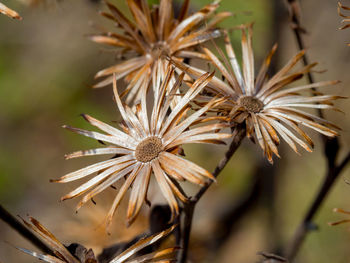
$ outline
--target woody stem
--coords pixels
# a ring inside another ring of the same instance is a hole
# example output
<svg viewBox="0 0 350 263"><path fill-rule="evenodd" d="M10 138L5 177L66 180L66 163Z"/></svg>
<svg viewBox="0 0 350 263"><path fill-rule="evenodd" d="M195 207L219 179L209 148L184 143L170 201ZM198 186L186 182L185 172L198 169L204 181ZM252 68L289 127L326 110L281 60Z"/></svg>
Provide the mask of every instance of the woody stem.
<svg viewBox="0 0 350 263"><path fill-rule="evenodd" d="M202 187L188 202L183 204L183 208L180 215L180 231L181 235L180 239L179 244L181 248L178 255L178 263L185 263L187 259L188 251L189 247L190 235L192 226L192 222L196 204L198 203L201 198L209 188L212 185L213 181L211 181ZM212 174L216 178L217 178L234 154L239 147L246 134L246 130L244 125L238 125L234 131L233 135L233 139L230 145L228 150L218 164Z"/></svg>
<svg viewBox="0 0 350 263"><path fill-rule="evenodd" d="M0 219L2 220L12 228L36 247L42 251L43 252L49 254L54 255L53 251L43 242L28 229L14 216L9 212L0 204Z"/></svg>

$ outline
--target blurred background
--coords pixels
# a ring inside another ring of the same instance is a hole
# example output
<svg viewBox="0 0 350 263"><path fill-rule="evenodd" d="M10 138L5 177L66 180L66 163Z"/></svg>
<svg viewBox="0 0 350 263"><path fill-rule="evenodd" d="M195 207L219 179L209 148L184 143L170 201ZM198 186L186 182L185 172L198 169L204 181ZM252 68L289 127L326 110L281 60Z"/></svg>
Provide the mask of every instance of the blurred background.
<svg viewBox="0 0 350 263"><path fill-rule="evenodd" d="M110 189L95 198L96 204L88 204L75 214L76 199L59 202L60 197L72 190L77 184L51 184L48 179L56 178L96 161L93 157L64 161L64 154L81 149L88 149L97 145L93 140L68 132L60 127L64 124L85 128L91 128L78 114L87 113L107 123L120 119L112 98L111 87L96 90L89 87L95 83L93 76L99 70L115 63L116 57L112 51L89 41L86 36L102 28L113 29L113 24L98 15L98 10L107 10L103 3L91 0L29 1L1 0L4 4L18 11L23 17L23 21L16 21L0 15L0 203L15 215L35 217L56 235L64 244L78 242L98 253L106 246L130 239L147 229L149 209L146 205L135 224L127 229L124 221L126 201L118 211L110 235L105 234L101 224L117 191ZM273 166L263 159L261 150L249 141L245 141L218 179L218 183L212 186L200 202L196 209L191 240L190 262L248 263L260 260L257 251L278 251L289 241L309 206L322 181L326 168L320 139L316 134L311 134L316 143L314 152L297 155L283 143L280 147L282 159L276 160ZM349 71L350 48L345 45L350 41L350 31L339 31L341 18L337 15L337 0L319 0L302 1L302 25L306 28L305 43L310 60L319 62L318 69L325 73L315 75L316 80L341 80L342 84L324 90L329 93L349 96L350 75ZM296 42L289 26L288 11L281 0L223 0L220 9L231 11L236 15L221 24L227 27L254 21L254 45L257 67L274 43L279 42L279 48L273 63L277 69L297 52ZM350 169L346 169L314 219L320 229L308 235L296 261L312 263L349 262L350 225L328 226L327 222L336 221L348 217L331 212L336 207L350 210L350 187L342 179L350 177ZM35 248L0 220L0 262L7 263L35 262L35 260L13 248L10 244L34 250ZM189 158L211 171L227 149L223 146L211 147L195 145L184 148ZM348 101L343 100L336 103L347 114L327 112L326 117L341 126L342 155L350 144L350 107ZM153 204L164 202L154 186L150 198ZM192 9L196 10L212 1L192 0ZM111 0L128 14L124 0ZM234 47L239 48L239 32L233 32ZM350 0L344 0L343 4L350 6ZM188 186L188 191L195 190L195 186Z"/></svg>

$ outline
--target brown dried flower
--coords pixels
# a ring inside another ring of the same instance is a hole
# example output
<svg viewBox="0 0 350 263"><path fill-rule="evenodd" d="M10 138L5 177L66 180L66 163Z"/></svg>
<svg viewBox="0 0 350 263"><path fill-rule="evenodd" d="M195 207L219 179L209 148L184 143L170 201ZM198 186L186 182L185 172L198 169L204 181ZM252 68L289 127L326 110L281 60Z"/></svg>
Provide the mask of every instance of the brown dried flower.
<svg viewBox="0 0 350 263"><path fill-rule="evenodd" d="M211 39L220 36L220 31L216 29L216 25L225 18L232 14L228 12L223 12L213 15L213 14L219 6L219 1L207 5L197 12L191 15L188 15L190 0L185 0L180 10L180 12L175 18L172 0L161 0L159 5L150 8L146 0L127 0L127 4L135 22L128 20L121 11L115 6L106 2L112 14L102 12L102 15L113 21L123 33L108 32L98 35L91 36L92 40L98 43L106 44L118 48L122 55L128 58L123 62L102 70L96 74L96 78L107 77L102 81L95 85L95 87L102 87L111 84L113 79L113 74L116 74L117 79L125 78L128 83L126 90L121 96L122 98L127 92L126 104L139 99L142 93L141 88L148 89L148 83L153 80L153 82L160 78L164 79L168 62L166 58L169 57L174 60L181 61L184 59L194 58L207 59L206 55L195 50L198 45Z"/></svg>
<svg viewBox="0 0 350 263"><path fill-rule="evenodd" d="M267 73L273 55L278 47L274 45L260 69L259 73L255 77L254 68L254 57L252 47L252 25L248 26L242 26L242 71L237 60L236 55L226 32L225 35L225 46L229 61L225 57L224 52L218 49L225 61L225 66L208 48L203 49L212 62L220 71L227 82L214 77L209 86L211 91L232 98L220 106L220 110L226 112L234 122L240 123L245 122L247 130L247 136L258 143L271 163L273 154L279 156L277 148L280 142L279 136L283 138L294 151L298 153L296 144L308 151L312 151L313 143L311 139L299 126L305 126L326 136L332 137L338 135L334 129L339 129L337 126L324 119L298 108L329 109L337 110L333 105L332 101L342 97L318 93L314 96L302 95L301 92L335 84L339 81L326 81L284 89L288 85L301 78L314 67L316 63L308 65L294 72L290 72L303 56L305 51L299 52L281 69L270 79ZM193 76L199 76L202 72L183 63L173 63Z"/></svg>
<svg viewBox="0 0 350 263"><path fill-rule="evenodd" d="M200 77L179 100L168 116L169 107L182 82L184 74L180 76L175 84L170 83L175 74L173 68L168 67L165 79L156 82L154 101L151 117L147 116L146 89L143 89L144 94L141 98L141 103L136 106L136 112L132 111L130 107L122 104L116 85L116 78L113 83L115 99L123 119L122 126L123 132L109 125L99 121L87 115L82 115L88 122L106 133L105 134L64 126L68 129L79 134L112 144L112 146L92 150L75 152L66 156L67 159L84 156L107 154L118 154L118 157L94 164L62 177L54 182L64 183L77 180L98 172L99 174L62 198L62 200L73 198L88 192L79 204L78 209L96 195L127 175L127 179L119 191L108 214L107 223L109 225L121 200L128 189L132 187L127 216L128 222L132 223L139 212L146 197L152 171L159 186L171 209L173 216L177 214L179 210L177 198L185 202L187 199L185 195L177 185L176 181L187 180L195 184L204 185L208 179L215 180L209 172L197 165L179 156L181 145L191 143L223 143L222 140L231 137L231 134L220 133L216 132L228 126L227 122L222 122L223 117L202 117L206 112L222 103L224 99L212 99L200 109L192 114L188 115L191 108L189 104L208 83L213 75L208 73ZM171 95L166 96L167 90Z"/></svg>

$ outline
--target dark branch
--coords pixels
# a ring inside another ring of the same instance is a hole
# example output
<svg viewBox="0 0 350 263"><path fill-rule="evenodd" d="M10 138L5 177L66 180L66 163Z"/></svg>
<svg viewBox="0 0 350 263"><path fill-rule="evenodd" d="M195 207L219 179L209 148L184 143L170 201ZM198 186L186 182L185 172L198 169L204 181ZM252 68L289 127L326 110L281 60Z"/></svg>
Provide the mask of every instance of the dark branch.
<svg viewBox="0 0 350 263"><path fill-rule="evenodd" d="M181 248L178 255L178 263L185 263L187 259L188 249L193 216L194 210L197 203L203 195L208 189L211 185L212 181L206 185L201 188L188 202L183 204L183 209L181 214L183 218L180 218L181 224L180 223L181 233L181 237L179 241L179 245ZM246 134L246 131L244 125L238 125L234 131L233 138L228 150L223 158L222 158L212 174L216 179L221 172L239 147Z"/></svg>
<svg viewBox="0 0 350 263"><path fill-rule="evenodd" d="M288 8L289 9L290 25L295 35L297 42L299 50L304 50L305 48L304 41L301 35L306 33L306 30L301 26L300 17L301 16L300 9L299 1L297 0L287 0ZM314 78L310 70L307 74L307 76L309 83L314 83ZM303 63L304 65L308 65L309 64L309 60L307 55L305 54L302 59L303 59ZM324 117L323 113L321 109L317 109L318 113L318 115L322 118ZM311 89L315 92L317 90L314 88Z"/></svg>
<svg viewBox="0 0 350 263"><path fill-rule="evenodd" d="M9 212L0 204L0 219L2 220L23 237L43 252L52 255L54 255L53 251L43 242L27 228L14 216Z"/></svg>
<svg viewBox="0 0 350 263"><path fill-rule="evenodd" d="M212 174L216 179L221 172L239 147L246 134L245 127L239 126L235 129L235 132L233 136L233 140L230 145L228 151L226 152L224 157L222 158ZM195 196L191 198L191 202L198 202L205 192L206 192L213 182L213 180L206 185L201 188Z"/></svg>
<svg viewBox="0 0 350 263"><path fill-rule="evenodd" d="M186 204L185 204L181 212L180 217L180 237L179 242L178 244L181 249L179 250L178 257L178 261L179 263L183 263L187 262L187 257L188 253L190 236L192 224L192 222L195 206L196 203L190 201Z"/></svg>
<svg viewBox="0 0 350 263"><path fill-rule="evenodd" d="M350 151L339 165L336 164L337 157L340 147L338 138L331 138L322 136L324 144L324 153L327 160L328 167L327 172L321 187L318 192L310 207L296 231L290 243L285 250L285 253L288 259L292 261L297 254L306 236L309 231L316 228L312 221L315 215L325 199L330 190L346 165L350 160ZM291 28L293 30L298 44L299 50L303 50L305 48L302 36L305 32L300 23L300 8L298 0L287 0L287 3L290 15ZM308 72L307 76L310 84L315 82L312 73ZM308 57L304 55L303 60L304 66L308 65ZM322 119L324 116L322 110L318 108L318 114ZM316 92L316 88L312 90Z"/></svg>

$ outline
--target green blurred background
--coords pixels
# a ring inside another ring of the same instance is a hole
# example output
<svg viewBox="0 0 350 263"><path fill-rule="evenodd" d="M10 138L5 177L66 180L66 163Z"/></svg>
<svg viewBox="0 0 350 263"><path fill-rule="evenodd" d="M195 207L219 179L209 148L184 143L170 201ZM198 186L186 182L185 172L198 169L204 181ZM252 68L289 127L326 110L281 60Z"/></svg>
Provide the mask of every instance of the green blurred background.
<svg viewBox="0 0 350 263"><path fill-rule="evenodd" d="M61 129L63 124L86 128L90 128L78 114L87 113L103 121L109 122L120 119L112 98L111 87L96 90L89 88L94 82L93 76L98 70L110 65L116 60L115 54L108 49L89 41L85 35L97 32L101 28L112 30L113 25L98 15L98 10L106 10L105 6L97 1L79 0L50 1L36 6L30 6L27 1L1 1L18 11L23 17L23 21L15 21L0 15L0 203L15 215L36 217L65 243L80 242L98 253L105 246L131 238L147 228L147 215L149 210L146 206L139 220L128 230L124 223L125 209L120 208L111 236L106 235L100 225L115 193L112 188L96 198L97 205L88 204L75 214L75 206L78 200L59 202L59 198L73 188L74 184L59 185L49 183L49 179L56 178L93 162L95 158L64 161L64 154L80 149L87 149L97 145L94 141ZM288 242L320 185L325 171L325 166L320 139L317 135L311 133L317 144L313 154L302 152L301 156L295 154L284 144L280 146L282 158L272 166L262 158L262 152L250 142L246 141L200 203L194 217L190 262L257 262L260 258L256 252L278 250ZM338 31L341 20L337 13L337 0L322 1L310 0L302 3L302 24L308 30L305 39L310 60L320 62L318 69L327 71L316 75L317 80L340 79L342 84L325 90L330 93L349 96L350 75L348 71L350 50L345 44L350 41L350 31ZM231 27L243 23L254 21L254 44L257 67L274 42L279 42L279 49L274 61L278 68L297 52L295 39L289 27L288 12L281 0L223 0L220 9L231 11L236 15L224 22L222 26ZM327 222L340 220L347 216L332 213L333 208L338 207L350 210L350 188L342 178L350 178L349 168L338 181L316 217L315 222L320 229L309 234L296 262L320 263L339 262L349 262L350 256L349 246L350 236L347 224L329 228ZM0 221L0 262L7 263L35 262L31 258L14 249L10 244L36 250L5 224ZM243 217L228 219L232 224L232 230L219 247L211 243L217 233L226 231L218 222L236 206L257 179L259 183L259 190ZM225 146L209 147L196 145L184 148L189 158L196 161L207 169L212 170L225 151ZM340 125L343 129L340 140L343 146L342 154L350 148L350 114L326 113L327 118ZM192 0L192 8L195 10L212 1ZM340 101L336 104L346 113L350 112L348 101ZM239 48L239 33L232 33L234 47ZM154 187L150 199L162 201ZM126 6L123 0L112 1L126 11ZM189 191L197 188L188 185Z"/></svg>

